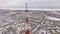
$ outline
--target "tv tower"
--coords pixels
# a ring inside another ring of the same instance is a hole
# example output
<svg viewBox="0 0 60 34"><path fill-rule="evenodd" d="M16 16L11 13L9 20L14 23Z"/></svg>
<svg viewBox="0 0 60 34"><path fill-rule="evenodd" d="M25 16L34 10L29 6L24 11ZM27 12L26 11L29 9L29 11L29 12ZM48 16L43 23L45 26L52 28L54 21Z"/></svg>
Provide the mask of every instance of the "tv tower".
<svg viewBox="0 0 60 34"><path fill-rule="evenodd" d="M29 13L28 9L28 5L27 7L28 3L27 0L26 1L26 8L25 12L26 16L26 29L25 34L30 34L30 32L28 26L29 25L28 18L28 11Z"/></svg>

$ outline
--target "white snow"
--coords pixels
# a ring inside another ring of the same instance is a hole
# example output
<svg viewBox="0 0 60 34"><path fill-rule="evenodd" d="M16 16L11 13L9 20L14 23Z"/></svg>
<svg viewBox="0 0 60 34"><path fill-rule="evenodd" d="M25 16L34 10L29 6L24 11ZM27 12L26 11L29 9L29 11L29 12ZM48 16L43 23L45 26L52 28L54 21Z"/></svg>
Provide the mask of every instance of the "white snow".
<svg viewBox="0 0 60 34"><path fill-rule="evenodd" d="M60 21L60 18L57 18L48 16L48 17L45 18L52 20L59 21Z"/></svg>

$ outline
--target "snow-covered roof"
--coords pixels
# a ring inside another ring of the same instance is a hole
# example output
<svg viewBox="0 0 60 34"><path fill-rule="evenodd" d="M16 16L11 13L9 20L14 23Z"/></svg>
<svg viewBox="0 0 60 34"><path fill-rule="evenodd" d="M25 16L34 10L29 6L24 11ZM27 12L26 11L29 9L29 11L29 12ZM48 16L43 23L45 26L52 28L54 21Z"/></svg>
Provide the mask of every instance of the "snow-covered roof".
<svg viewBox="0 0 60 34"><path fill-rule="evenodd" d="M60 18L57 18L48 16L48 17L45 18L52 20L59 21L60 21Z"/></svg>

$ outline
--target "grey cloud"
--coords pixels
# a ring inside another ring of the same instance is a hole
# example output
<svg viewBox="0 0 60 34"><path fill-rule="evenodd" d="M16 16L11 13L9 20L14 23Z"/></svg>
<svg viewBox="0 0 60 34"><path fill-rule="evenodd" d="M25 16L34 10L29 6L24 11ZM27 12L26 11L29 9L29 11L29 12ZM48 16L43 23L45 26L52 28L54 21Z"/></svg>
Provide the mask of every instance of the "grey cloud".
<svg viewBox="0 0 60 34"><path fill-rule="evenodd" d="M29 1L29 7L32 8L60 8L60 0L33 0Z"/></svg>
<svg viewBox="0 0 60 34"><path fill-rule="evenodd" d="M25 0L0 0L0 8L13 8L24 7L25 5Z"/></svg>
<svg viewBox="0 0 60 34"><path fill-rule="evenodd" d="M60 0L28 0L28 7L31 8L60 8ZM25 8L25 0L0 0L0 8Z"/></svg>

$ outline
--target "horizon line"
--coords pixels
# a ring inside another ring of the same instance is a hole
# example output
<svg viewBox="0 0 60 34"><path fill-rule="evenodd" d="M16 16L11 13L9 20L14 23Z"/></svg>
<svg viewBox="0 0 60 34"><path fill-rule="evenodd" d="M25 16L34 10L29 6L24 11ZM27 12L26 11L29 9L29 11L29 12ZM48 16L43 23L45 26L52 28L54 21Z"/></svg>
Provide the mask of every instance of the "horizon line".
<svg viewBox="0 0 60 34"><path fill-rule="evenodd" d="M41 8L28 8L27 10L39 10L50 11L60 11L60 9L53 9ZM26 10L25 8L0 8L0 10Z"/></svg>

